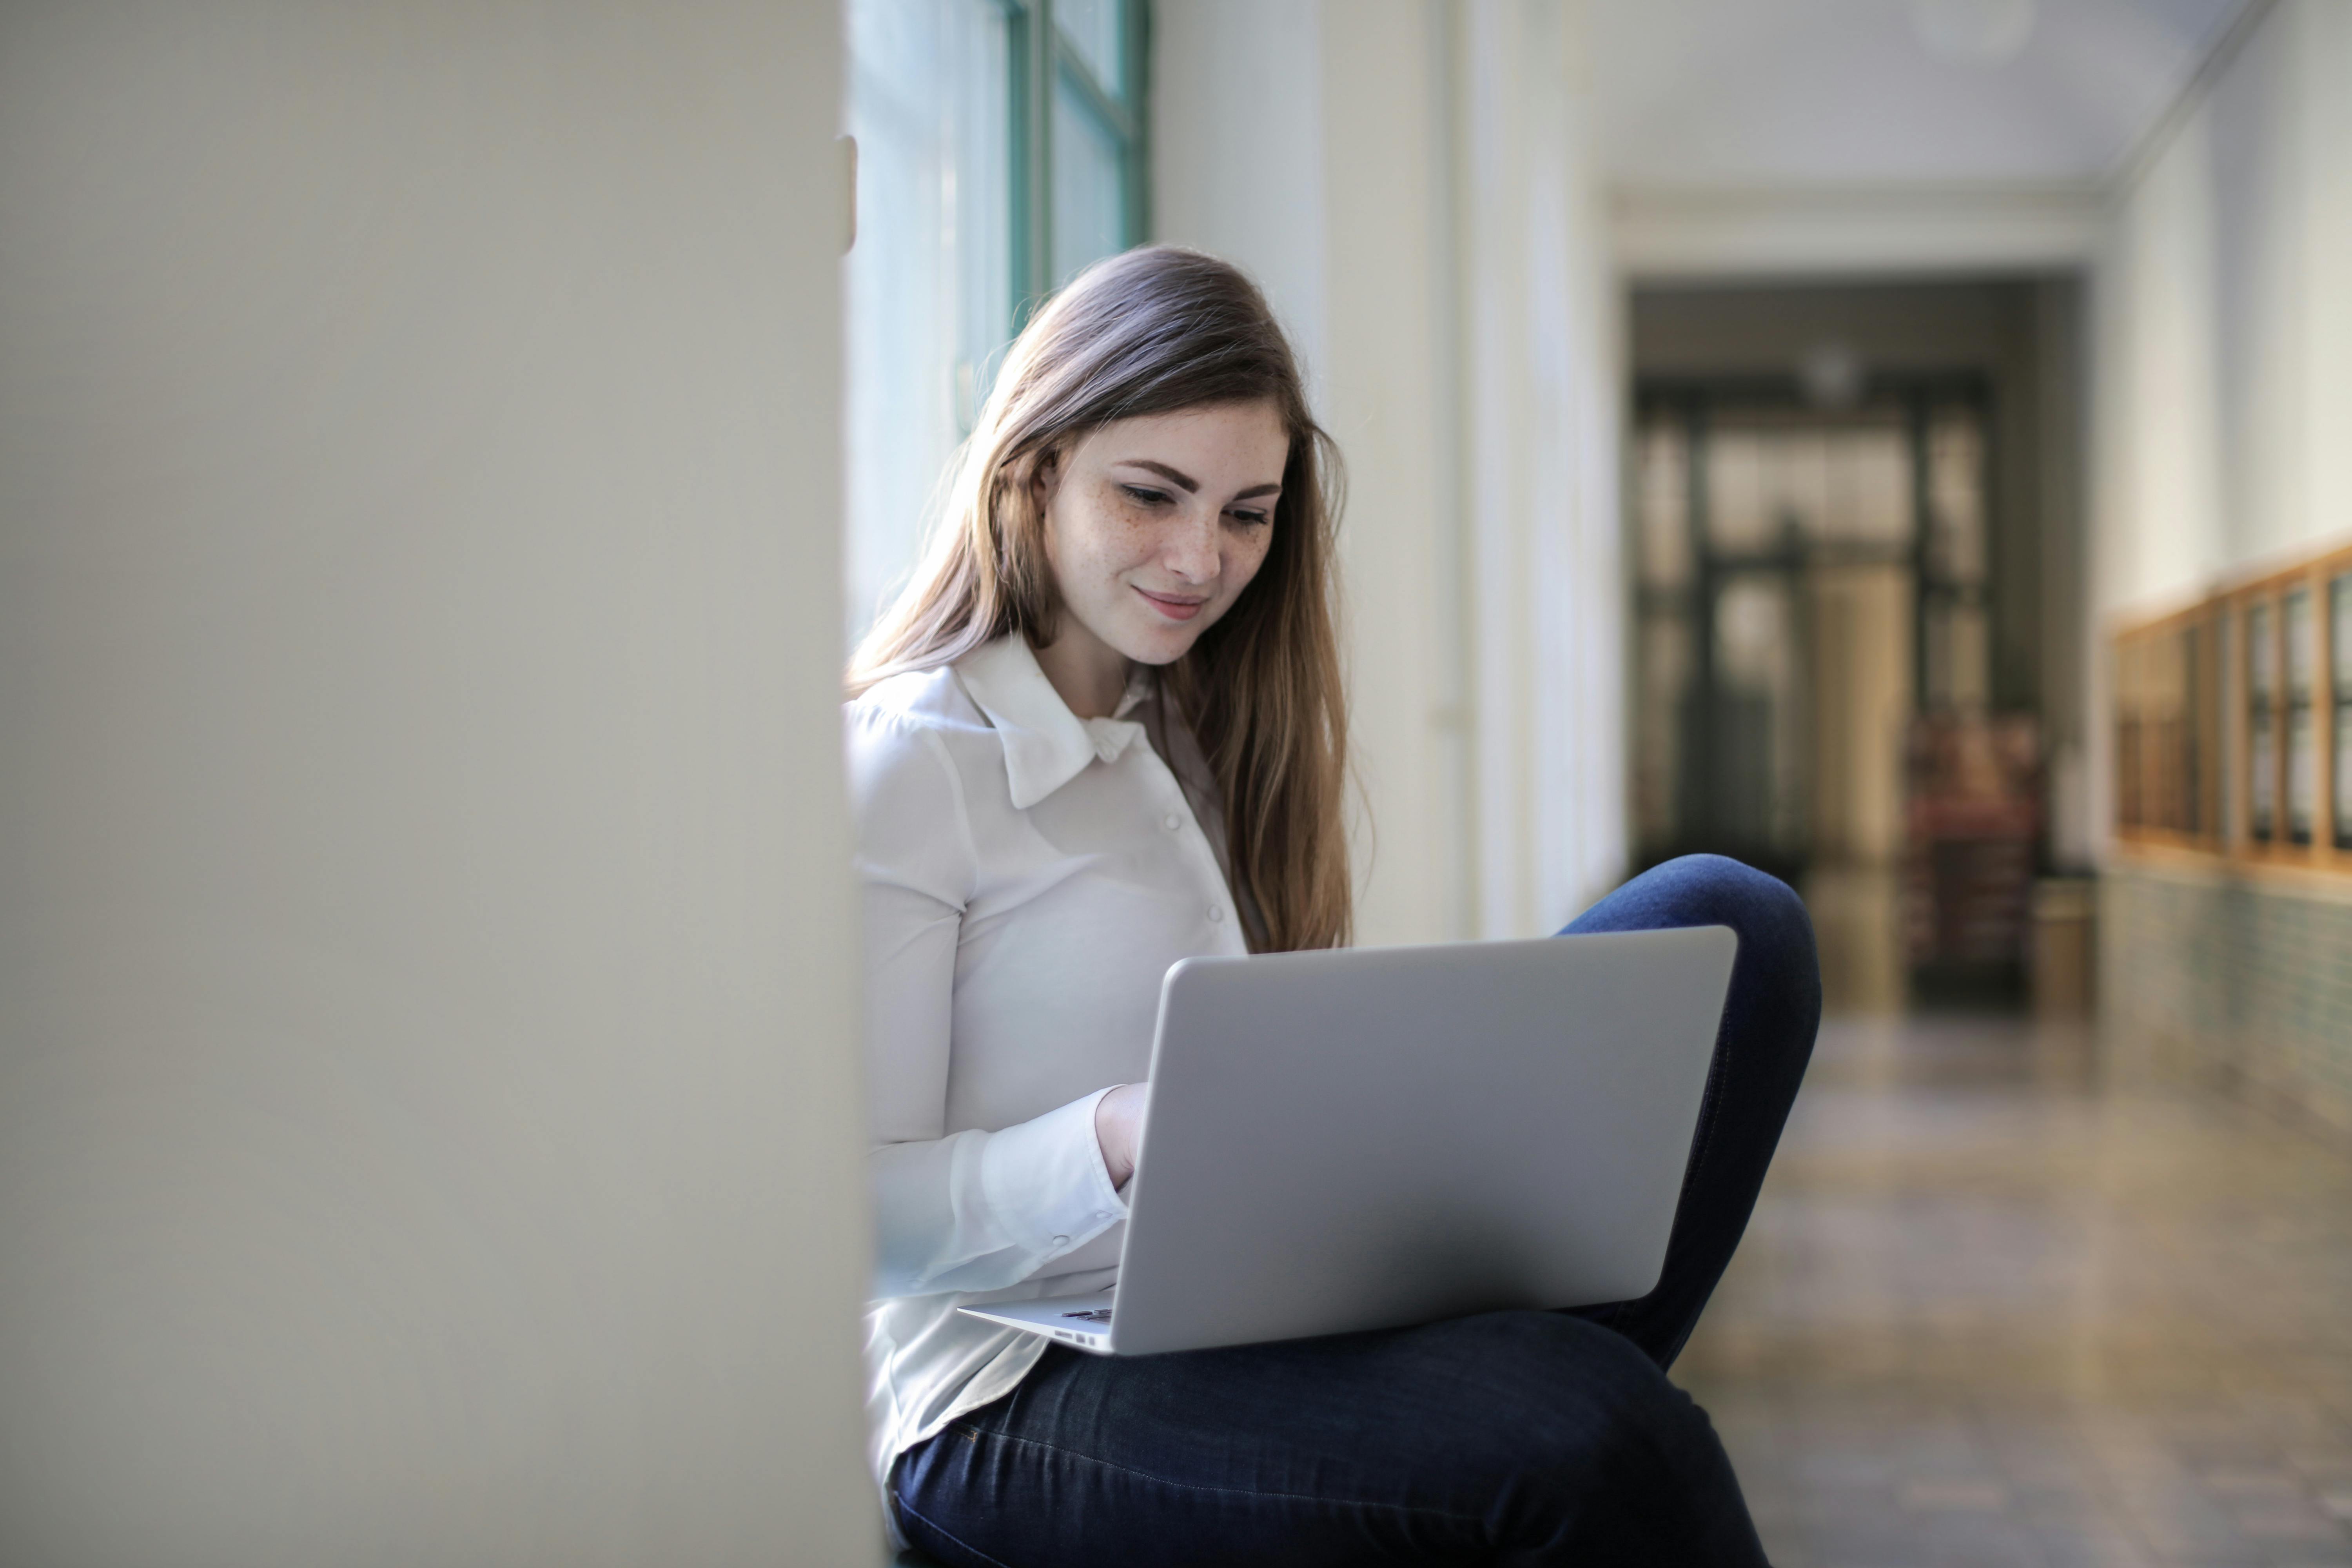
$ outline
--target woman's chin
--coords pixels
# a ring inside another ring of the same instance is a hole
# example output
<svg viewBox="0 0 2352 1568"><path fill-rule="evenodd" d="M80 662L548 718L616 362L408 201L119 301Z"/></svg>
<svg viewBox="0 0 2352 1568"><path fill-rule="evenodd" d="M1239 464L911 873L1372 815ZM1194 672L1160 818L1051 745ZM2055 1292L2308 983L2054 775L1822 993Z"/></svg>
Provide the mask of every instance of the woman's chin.
<svg viewBox="0 0 2352 1568"><path fill-rule="evenodd" d="M1120 639L1119 650L1133 662L1149 666L1164 666L1181 659L1197 639L1201 629L1196 624L1139 627L1132 634Z"/></svg>

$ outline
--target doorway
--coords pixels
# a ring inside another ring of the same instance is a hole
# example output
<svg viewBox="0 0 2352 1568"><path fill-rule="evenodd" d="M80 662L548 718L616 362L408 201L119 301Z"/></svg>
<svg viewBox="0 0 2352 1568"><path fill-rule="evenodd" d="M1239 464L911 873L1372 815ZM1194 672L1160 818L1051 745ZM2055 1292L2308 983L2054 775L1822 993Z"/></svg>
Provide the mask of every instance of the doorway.
<svg viewBox="0 0 2352 1568"><path fill-rule="evenodd" d="M1980 375L1876 375L1842 399L1808 395L1797 377L1645 378L1636 391L1634 826L1644 864L1695 851L1731 855L1801 886L1814 914L1832 1005L1851 1011L1893 1011L1906 995L1906 781L1919 714L1982 715L1991 693L1993 390Z"/></svg>

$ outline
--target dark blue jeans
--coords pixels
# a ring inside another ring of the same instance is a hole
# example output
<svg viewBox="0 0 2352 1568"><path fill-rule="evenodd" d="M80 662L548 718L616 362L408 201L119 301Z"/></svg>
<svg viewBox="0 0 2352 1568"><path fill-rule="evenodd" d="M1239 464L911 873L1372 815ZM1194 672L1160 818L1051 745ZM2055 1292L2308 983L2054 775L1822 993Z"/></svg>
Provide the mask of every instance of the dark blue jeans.
<svg viewBox="0 0 2352 1568"><path fill-rule="evenodd" d="M1612 893L1562 934L1724 923L1738 932L1738 952L1661 1281L1644 1299L1569 1311L1501 1311L1401 1330L1129 1359L1097 1358L1055 1346L1015 1391L901 1456L890 1477L891 1511L906 1539L950 1564L1058 1568L1367 1564L1757 1564L1765 1561L1731 1467L1703 1411L1665 1378L1739 1240L1811 1051L1821 994L1811 924L1786 885L1720 857L1692 857L1654 868Z"/></svg>

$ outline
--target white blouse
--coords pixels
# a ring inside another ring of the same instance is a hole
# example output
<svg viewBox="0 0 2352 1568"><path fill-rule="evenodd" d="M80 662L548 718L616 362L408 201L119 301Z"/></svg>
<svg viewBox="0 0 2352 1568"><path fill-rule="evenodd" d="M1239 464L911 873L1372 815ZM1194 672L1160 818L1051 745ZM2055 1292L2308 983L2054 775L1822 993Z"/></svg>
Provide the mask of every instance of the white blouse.
<svg viewBox="0 0 2352 1568"><path fill-rule="evenodd" d="M1014 1388L1047 1343L955 1312L958 1304L1106 1289L1114 1282L1126 1205L1105 1170L1094 1130L1095 1103L1108 1088L1146 1078L1163 973L1186 955L1244 952L1244 918L1229 889L1214 789L1195 742L1161 707L1153 678L1139 672L1113 718L1079 721L1049 684L1024 637L992 641L951 667L891 678L847 705L848 753L864 905L872 1184L877 1219L877 1273L866 1327L876 1474L883 1479L898 1454Z"/></svg>

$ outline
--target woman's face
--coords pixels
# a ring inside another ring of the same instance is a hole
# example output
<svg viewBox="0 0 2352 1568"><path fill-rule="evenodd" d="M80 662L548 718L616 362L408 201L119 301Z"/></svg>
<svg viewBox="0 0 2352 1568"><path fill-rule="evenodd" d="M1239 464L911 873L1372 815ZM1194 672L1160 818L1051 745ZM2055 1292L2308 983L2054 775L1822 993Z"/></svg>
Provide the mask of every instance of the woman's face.
<svg viewBox="0 0 2352 1568"><path fill-rule="evenodd" d="M1265 560L1289 447L1288 436L1272 403L1213 405L1118 421L1092 430L1041 476L1046 549L1066 613L1055 637L1101 645L1087 652L1159 667L1177 659L1229 609Z"/></svg>

